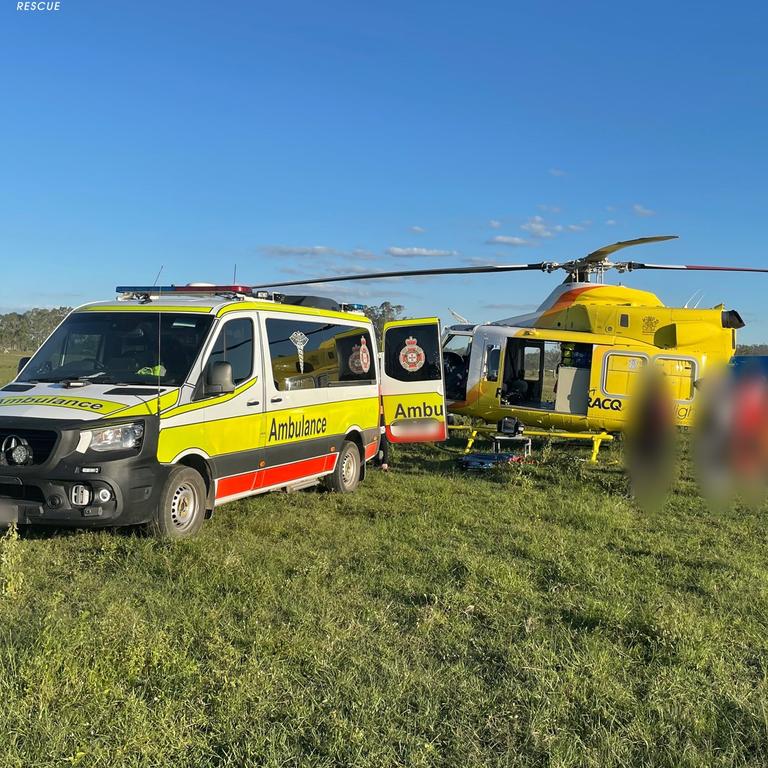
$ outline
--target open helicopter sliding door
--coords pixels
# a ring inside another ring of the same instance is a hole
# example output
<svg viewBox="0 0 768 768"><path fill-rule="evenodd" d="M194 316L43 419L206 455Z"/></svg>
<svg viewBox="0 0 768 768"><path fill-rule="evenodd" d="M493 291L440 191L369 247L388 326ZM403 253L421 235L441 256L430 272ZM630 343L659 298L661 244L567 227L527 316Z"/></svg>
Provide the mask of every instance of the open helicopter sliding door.
<svg viewBox="0 0 768 768"><path fill-rule="evenodd" d="M443 374L440 326L438 318L420 318L390 322L385 325L383 336L383 363L381 375L381 388L386 435L391 443L433 442L447 439L446 407Z"/></svg>

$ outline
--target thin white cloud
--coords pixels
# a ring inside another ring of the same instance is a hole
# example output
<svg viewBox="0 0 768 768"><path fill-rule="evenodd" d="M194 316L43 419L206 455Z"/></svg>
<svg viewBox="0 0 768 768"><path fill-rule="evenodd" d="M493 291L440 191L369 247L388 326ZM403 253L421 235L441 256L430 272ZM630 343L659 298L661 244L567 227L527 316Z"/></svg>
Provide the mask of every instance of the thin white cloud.
<svg viewBox="0 0 768 768"><path fill-rule="evenodd" d="M656 212L652 210L639 203L635 203L632 207L633 212L637 215L644 217L653 216Z"/></svg>
<svg viewBox="0 0 768 768"><path fill-rule="evenodd" d="M562 169L558 168L550 168L549 170L549 174L555 177L561 177L566 175L566 171Z"/></svg>
<svg viewBox="0 0 768 768"><path fill-rule="evenodd" d="M316 256L337 255L337 250L326 246L298 246L276 245L263 246L261 250L269 255L278 256Z"/></svg>
<svg viewBox="0 0 768 768"><path fill-rule="evenodd" d="M360 283L353 285L344 285L336 284L330 285L322 283L306 283L296 289L304 288L316 291L318 295L331 297L337 300L358 300L364 303L372 298L376 303L387 299L413 296L413 294L403 291L392 290L387 286L388 280L380 280L361 288Z"/></svg>
<svg viewBox="0 0 768 768"><path fill-rule="evenodd" d="M570 224L566 226L569 231L576 232L582 231L586 228L582 225Z"/></svg>
<svg viewBox="0 0 768 768"><path fill-rule="evenodd" d="M484 266L497 266L503 263L495 259L491 259L479 257L470 257L462 260L465 265L471 266L475 266L479 267Z"/></svg>
<svg viewBox="0 0 768 768"><path fill-rule="evenodd" d="M538 238L550 238L554 236L554 232L559 231L562 227L557 228L558 224L554 227L549 226L541 216L536 215L528 219L520 228L527 232L532 236Z"/></svg>
<svg viewBox="0 0 768 768"><path fill-rule="evenodd" d="M327 246L320 245L312 246L292 246L280 244L278 245L269 245L261 246L260 250L267 255L282 258L287 257L302 258L323 256L324 257L330 256L348 259L358 259L371 260L376 258L375 254L365 249L361 249L343 250Z"/></svg>
<svg viewBox="0 0 768 768"><path fill-rule="evenodd" d="M486 241L487 244L494 245L501 245L517 247L529 245L529 242L523 238L515 236L498 235L493 237Z"/></svg>
<svg viewBox="0 0 768 768"><path fill-rule="evenodd" d="M386 250L387 254L394 257L446 257L459 255L457 251L451 250L433 249L418 247L391 247Z"/></svg>
<svg viewBox="0 0 768 768"><path fill-rule="evenodd" d="M541 210L547 213L556 214L560 213L562 209L558 206L545 204L538 205L539 210Z"/></svg>
<svg viewBox="0 0 768 768"><path fill-rule="evenodd" d="M410 227L410 231L417 234L422 234L426 232L426 228L416 225Z"/></svg>
<svg viewBox="0 0 768 768"><path fill-rule="evenodd" d="M499 220L494 219L490 219L488 223L489 228L497 229L501 228L502 224L503 223Z"/></svg>
<svg viewBox="0 0 768 768"><path fill-rule="evenodd" d="M605 221L605 225L608 226L612 226L616 225L617 221L613 219L609 219Z"/></svg>

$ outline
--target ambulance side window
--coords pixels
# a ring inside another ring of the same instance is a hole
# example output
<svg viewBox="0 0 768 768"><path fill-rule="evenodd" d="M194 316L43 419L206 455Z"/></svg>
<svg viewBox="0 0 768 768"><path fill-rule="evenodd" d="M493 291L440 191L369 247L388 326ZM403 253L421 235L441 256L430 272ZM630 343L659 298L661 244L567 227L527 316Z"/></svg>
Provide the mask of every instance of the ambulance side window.
<svg viewBox="0 0 768 768"><path fill-rule="evenodd" d="M246 381L251 375L253 369L254 341L253 322L248 317L227 321L220 331L216 342L208 361L209 366L216 362L229 362L232 366L233 380L236 385Z"/></svg>
<svg viewBox="0 0 768 768"><path fill-rule="evenodd" d="M437 325L424 325L420 326L404 326L391 328L386 331L385 348L385 370L388 376L399 381L406 382L434 381L442 378L440 363L440 342Z"/></svg>
<svg viewBox="0 0 768 768"><path fill-rule="evenodd" d="M283 391L372 384L376 383L375 357L370 335L367 328L323 322L312 322L289 319L267 318L266 326L273 380L276 389Z"/></svg>

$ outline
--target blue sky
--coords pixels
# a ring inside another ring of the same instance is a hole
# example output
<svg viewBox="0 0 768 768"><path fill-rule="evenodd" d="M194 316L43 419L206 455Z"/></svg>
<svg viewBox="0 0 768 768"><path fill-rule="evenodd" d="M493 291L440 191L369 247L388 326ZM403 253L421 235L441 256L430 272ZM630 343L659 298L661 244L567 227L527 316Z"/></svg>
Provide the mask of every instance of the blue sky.
<svg viewBox="0 0 768 768"><path fill-rule="evenodd" d="M117 283L152 281L162 263L163 282L230 281L235 263L242 281L258 282L347 271L569 259L616 240L652 234L680 234L680 241L637 249L630 257L659 262L768 266L765 225L768 118L768 57L763 43L768 15L764 3L420 2L323 2L62 0L59 12L20 12L14 0L0 0L0 251L3 265L0 310L68 304L109 297ZM557 280L554 276L526 275L355 283L326 292L372 303L388 298L405 305L409 314L447 314L449 305L474 321L503 317L540 302ZM696 289L704 292L702 306L723 302L742 311L748 322L742 341L768 341L767 276L642 272L626 282L655 291L669 304L683 304Z"/></svg>

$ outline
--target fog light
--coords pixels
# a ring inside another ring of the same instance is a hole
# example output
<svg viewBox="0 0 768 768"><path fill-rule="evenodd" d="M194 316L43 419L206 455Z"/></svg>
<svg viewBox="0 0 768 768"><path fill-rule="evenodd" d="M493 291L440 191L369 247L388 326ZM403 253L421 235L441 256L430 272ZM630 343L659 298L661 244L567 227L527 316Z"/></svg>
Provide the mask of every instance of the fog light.
<svg viewBox="0 0 768 768"><path fill-rule="evenodd" d="M111 491L107 488L101 488L97 493L96 497L98 501L102 504L108 503L112 499L112 495Z"/></svg>
<svg viewBox="0 0 768 768"><path fill-rule="evenodd" d="M9 435L4 439L0 445L0 463L4 464L21 466L32 463L33 456L32 449L27 440L17 435Z"/></svg>
<svg viewBox="0 0 768 768"><path fill-rule="evenodd" d="M91 490L88 486L80 484L72 485L71 494L71 500L73 505L78 506L85 506L90 503L92 496Z"/></svg>
<svg viewBox="0 0 768 768"><path fill-rule="evenodd" d="M54 509L59 508L62 504L62 498L55 494L54 494L49 497L48 502L49 506Z"/></svg>
<svg viewBox="0 0 768 768"><path fill-rule="evenodd" d="M32 457L31 451L28 445L17 445L11 452L11 459L13 464L20 465L24 465L30 462Z"/></svg>

